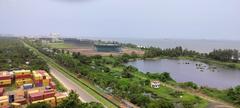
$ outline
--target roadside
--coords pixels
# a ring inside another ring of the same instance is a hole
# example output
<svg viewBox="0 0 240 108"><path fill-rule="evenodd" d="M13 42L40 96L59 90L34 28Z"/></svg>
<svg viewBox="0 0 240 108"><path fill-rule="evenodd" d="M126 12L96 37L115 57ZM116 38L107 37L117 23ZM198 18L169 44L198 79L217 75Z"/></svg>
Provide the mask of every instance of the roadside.
<svg viewBox="0 0 240 108"><path fill-rule="evenodd" d="M83 89L76 84L72 81L67 78L56 69L51 66L50 67L50 73L60 82L66 87L68 91L73 90L79 95L79 99L83 102L99 102L99 101L88 93Z"/></svg>

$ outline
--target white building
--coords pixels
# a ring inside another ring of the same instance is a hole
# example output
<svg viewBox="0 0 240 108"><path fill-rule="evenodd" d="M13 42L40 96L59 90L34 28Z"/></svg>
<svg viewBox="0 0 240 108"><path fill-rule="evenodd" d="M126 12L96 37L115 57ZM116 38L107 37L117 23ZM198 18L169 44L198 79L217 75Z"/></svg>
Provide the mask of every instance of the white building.
<svg viewBox="0 0 240 108"><path fill-rule="evenodd" d="M154 88L159 88L160 86L160 82L156 80L152 81L151 82L151 87Z"/></svg>

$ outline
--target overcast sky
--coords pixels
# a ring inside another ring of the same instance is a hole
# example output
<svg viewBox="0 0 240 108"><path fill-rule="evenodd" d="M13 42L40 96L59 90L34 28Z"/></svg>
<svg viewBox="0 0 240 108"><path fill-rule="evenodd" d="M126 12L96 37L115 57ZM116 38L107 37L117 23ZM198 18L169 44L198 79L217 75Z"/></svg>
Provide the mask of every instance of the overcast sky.
<svg viewBox="0 0 240 108"><path fill-rule="evenodd" d="M0 34L17 34L21 35L26 34L48 34L52 32L57 32L66 36L75 36L108 37L129 37L136 38L140 37L151 38L173 38L196 39L223 39L240 40L240 0L0 0Z"/></svg>

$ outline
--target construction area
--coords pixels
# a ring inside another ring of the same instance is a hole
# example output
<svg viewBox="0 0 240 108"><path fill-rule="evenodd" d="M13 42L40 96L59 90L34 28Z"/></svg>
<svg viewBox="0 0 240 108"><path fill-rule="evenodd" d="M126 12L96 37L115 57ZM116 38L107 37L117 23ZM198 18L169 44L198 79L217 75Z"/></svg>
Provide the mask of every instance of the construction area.
<svg viewBox="0 0 240 108"><path fill-rule="evenodd" d="M96 48L92 48L93 47L89 48L70 48L64 49L69 51L72 52L79 52L84 55L89 56L99 55L104 56L109 56L111 55L116 56L124 54L124 53L129 54L136 53L134 54L143 55L144 53L144 51L133 49L126 48L122 48L122 51L120 52L99 52L94 49Z"/></svg>
<svg viewBox="0 0 240 108"><path fill-rule="evenodd" d="M34 103L45 102L49 104L53 107L54 107L62 101L68 95L65 93L61 93L56 90L56 84L53 82L51 77L46 71L42 70L33 70L35 71L27 70L17 70L15 71L1 71L0 74L0 108L10 108L8 107L15 108L24 108L28 105ZM15 87L14 90L4 90L10 87L11 86Z"/></svg>
<svg viewBox="0 0 240 108"><path fill-rule="evenodd" d="M81 40L72 38L68 38L64 39L64 42L60 43L51 43L45 44L53 48L55 48L67 50L71 52L79 52L84 55L89 56L99 55L103 56L107 56L111 55L116 56L124 54L124 53L129 54L136 53L134 54L143 55L144 53L145 52L139 49L136 49L123 47L120 45L116 43L112 42L97 42L92 40L82 39Z"/></svg>

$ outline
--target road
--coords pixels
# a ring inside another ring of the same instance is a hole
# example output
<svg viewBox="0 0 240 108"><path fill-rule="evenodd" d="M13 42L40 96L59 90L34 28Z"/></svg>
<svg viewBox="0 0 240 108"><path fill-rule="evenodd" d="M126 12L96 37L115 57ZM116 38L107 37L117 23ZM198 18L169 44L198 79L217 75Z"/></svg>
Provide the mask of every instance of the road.
<svg viewBox="0 0 240 108"><path fill-rule="evenodd" d="M121 103L118 100L112 99L111 100L106 97L104 97L104 92L100 91L99 91L92 85L86 82L82 79L77 78L75 75L68 70L56 63L54 60L43 54L33 47L27 44L23 41L22 41L26 47L30 48L34 53L40 57L45 61L46 61L49 66L52 67L53 72L58 73L56 74L52 73L57 76L57 75L59 76L57 79L59 78L60 83L64 83L62 84L66 86L66 88L73 89L77 91L77 93L81 95L80 99L87 102L93 100L97 102L102 103L105 107L112 108L118 108ZM70 83L65 83L68 82ZM68 85L70 84L71 86Z"/></svg>
<svg viewBox="0 0 240 108"><path fill-rule="evenodd" d="M50 73L61 83L66 87L68 91L72 90L77 91L75 92L79 95L79 99L83 102L98 102L98 100L92 96L79 86L69 79L67 78L60 72L56 69L50 66Z"/></svg>

